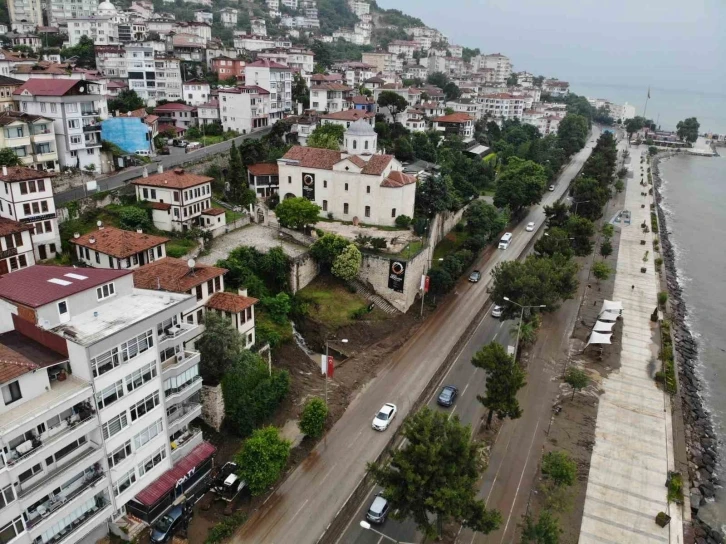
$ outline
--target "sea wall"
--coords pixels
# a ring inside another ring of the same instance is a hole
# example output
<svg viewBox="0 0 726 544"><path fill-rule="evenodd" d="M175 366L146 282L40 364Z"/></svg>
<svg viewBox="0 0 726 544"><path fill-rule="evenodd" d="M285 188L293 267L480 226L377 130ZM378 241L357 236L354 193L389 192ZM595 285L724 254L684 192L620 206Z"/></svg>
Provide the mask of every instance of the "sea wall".
<svg viewBox="0 0 726 544"><path fill-rule="evenodd" d="M653 161L651 169L656 194L657 210L660 226L660 240L665 270L665 278L669 294L669 304L672 316L672 329L675 342L675 354L680 385L679 390L684 406L685 431L689 466L689 477L692 487L689 492L692 512L694 514L696 537L705 539L704 542L724 542L718 524L709 520L702 510L715 495L715 488L719 483L716 473L718 462L716 436L714 432L710 414L704 404L701 392L702 386L697 369L699 365L697 343L690 331L686 321L688 314L678 277L673 246L668 235L667 220L662 208L661 179L659 171L659 162L675 154L673 153L660 155Z"/></svg>

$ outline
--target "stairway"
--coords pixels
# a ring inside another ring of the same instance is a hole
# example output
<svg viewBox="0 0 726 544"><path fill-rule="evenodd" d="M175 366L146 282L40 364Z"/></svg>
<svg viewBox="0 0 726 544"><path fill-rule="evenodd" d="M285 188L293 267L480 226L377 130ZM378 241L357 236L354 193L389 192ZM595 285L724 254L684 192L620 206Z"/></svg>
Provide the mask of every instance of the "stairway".
<svg viewBox="0 0 726 544"><path fill-rule="evenodd" d="M362 296L386 313L391 314L399 313L399 310L397 309L382 297L374 293L360 281L355 279L350 282L354 287L357 294Z"/></svg>

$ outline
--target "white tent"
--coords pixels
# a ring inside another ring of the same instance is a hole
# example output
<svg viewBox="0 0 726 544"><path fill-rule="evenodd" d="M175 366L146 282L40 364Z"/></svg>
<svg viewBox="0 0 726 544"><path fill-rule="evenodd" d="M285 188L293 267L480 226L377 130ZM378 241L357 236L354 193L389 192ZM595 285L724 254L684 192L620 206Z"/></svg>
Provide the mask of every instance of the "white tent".
<svg viewBox="0 0 726 544"><path fill-rule="evenodd" d="M622 302L618 301L613 301L603 300L603 305L601 311L615 311L613 310L622 311L623 309Z"/></svg>
<svg viewBox="0 0 726 544"><path fill-rule="evenodd" d="M592 344L611 344L610 340L612 335L611 333L601 333L593 331L591 334L586 347Z"/></svg>
<svg viewBox="0 0 726 544"><path fill-rule="evenodd" d="M605 310L601 311L598 317L598 320L611 321L615 321L622 316L621 311L615 310Z"/></svg>
<svg viewBox="0 0 726 544"><path fill-rule="evenodd" d="M593 328L593 331L601 332L605 333L606 332L611 332L613 327L614 327L615 323L611 322L606 322L598 320Z"/></svg>

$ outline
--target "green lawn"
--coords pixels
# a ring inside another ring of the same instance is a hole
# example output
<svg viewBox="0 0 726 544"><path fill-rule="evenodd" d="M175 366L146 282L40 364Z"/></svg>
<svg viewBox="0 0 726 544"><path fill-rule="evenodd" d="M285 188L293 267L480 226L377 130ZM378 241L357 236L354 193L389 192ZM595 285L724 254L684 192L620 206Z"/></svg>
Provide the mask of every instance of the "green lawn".
<svg viewBox="0 0 726 544"><path fill-rule="evenodd" d="M329 276L318 276L313 282L297 293L297 296L308 303L309 307L308 311L311 318L334 330L356 322L351 313L360 308L368 305L367 300L355 293L351 293L343 282ZM366 315L365 319L385 319L387 315L375 307L372 312Z"/></svg>
<svg viewBox="0 0 726 544"><path fill-rule="evenodd" d="M402 251L397 254L393 255L395 257L408 259L413 257L419 253L422 249L424 247L424 243L419 239L415 239L405 246Z"/></svg>
<svg viewBox="0 0 726 544"><path fill-rule="evenodd" d="M240 212L236 212L232 210L225 209L226 224L230 224L244 216L244 214Z"/></svg>
<svg viewBox="0 0 726 544"><path fill-rule="evenodd" d="M225 140L223 136L205 136L200 138L199 138L198 142L199 141L205 146L207 146L219 143Z"/></svg>
<svg viewBox="0 0 726 544"><path fill-rule="evenodd" d="M452 253L458 250L458 249L469 236L469 233L465 231L459 232L453 230L434 248L434 253L433 260L436 261L440 258L443 258Z"/></svg>
<svg viewBox="0 0 726 544"><path fill-rule="evenodd" d="M166 245L166 252L169 257L181 258L199 245L196 241L182 238L172 238Z"/></svg>

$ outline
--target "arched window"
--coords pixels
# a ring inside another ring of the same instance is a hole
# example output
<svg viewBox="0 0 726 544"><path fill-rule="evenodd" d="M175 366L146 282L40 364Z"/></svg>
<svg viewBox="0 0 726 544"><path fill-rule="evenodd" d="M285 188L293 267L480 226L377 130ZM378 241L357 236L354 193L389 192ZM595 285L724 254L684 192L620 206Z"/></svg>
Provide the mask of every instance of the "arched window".
<svg viewBox="0 0 726 544"><path fill-rule="evenodd" d="M357 147L357 140L353 140L353 149L355 150Z"/></svg>
<svg viewBox="0 0 726 544"><path fill-rule="evenodd" d="M367 150L369 146L368 144L369 144L368 140L365 140L364 145L364 149Z"/></svg>

